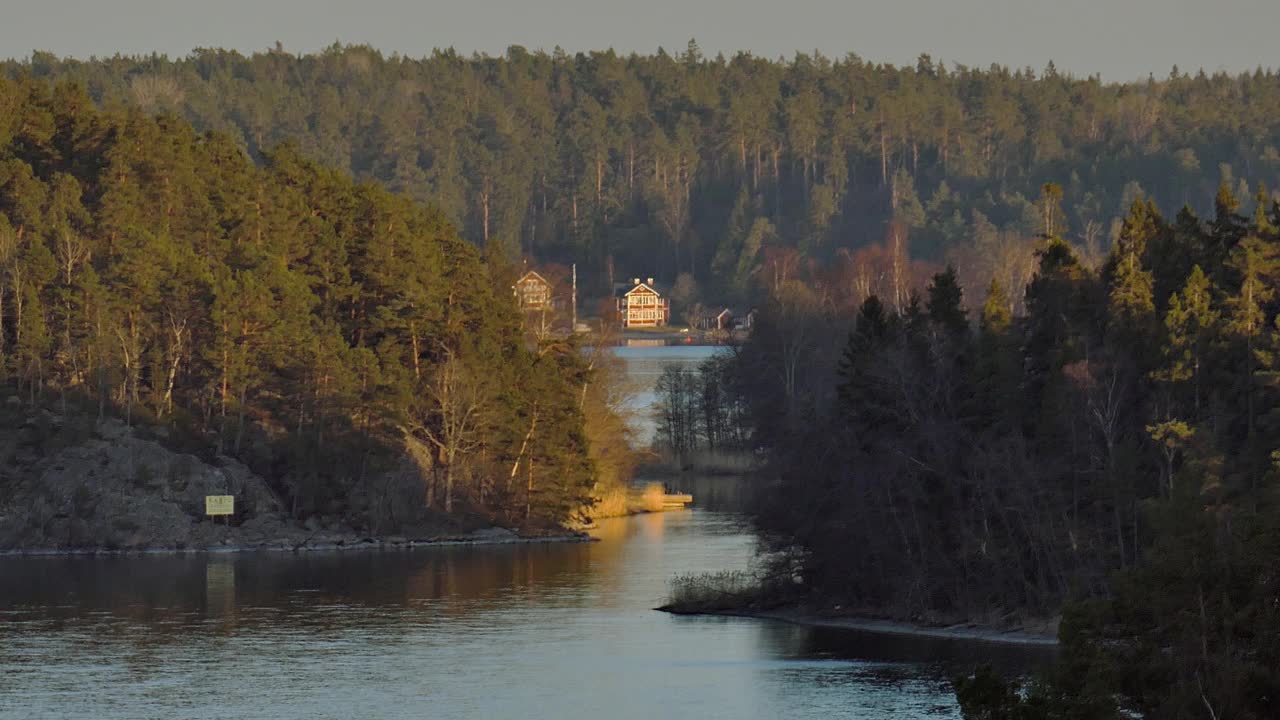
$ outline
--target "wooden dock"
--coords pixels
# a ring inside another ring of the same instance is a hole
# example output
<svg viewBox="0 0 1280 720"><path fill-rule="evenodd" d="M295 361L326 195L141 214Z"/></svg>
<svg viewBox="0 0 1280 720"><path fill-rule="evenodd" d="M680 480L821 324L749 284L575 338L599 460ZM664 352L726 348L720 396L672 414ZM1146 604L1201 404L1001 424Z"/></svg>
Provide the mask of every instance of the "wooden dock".
<svg viewBox="0 0 1280 720"><path fill-rule="evenodd" d="M668 491L660 482L649 482L642 488L634 486L628 494L627 510L631 514L681 510L694 501L691 494L677 492L673 493Z"/></svg>
<svg viewBox="0 0 1280 720"><path fill-rule="evenodd" d="M693 502L693 495L684 493L673 494L664 493L662 497L662 505L664 510L670 510L683 509Z"/></svg>

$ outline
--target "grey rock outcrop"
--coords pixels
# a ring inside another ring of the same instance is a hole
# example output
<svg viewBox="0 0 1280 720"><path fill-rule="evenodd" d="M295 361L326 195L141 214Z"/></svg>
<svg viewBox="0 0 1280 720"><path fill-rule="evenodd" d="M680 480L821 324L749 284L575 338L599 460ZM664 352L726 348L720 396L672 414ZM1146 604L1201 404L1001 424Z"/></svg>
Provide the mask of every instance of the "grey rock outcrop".
<svg viewBox="0 0 1280 720"><path fill-rule="evenodd" d="M0 549L123 549L200 547L244 542L249 538L277 538L295 533L270 487L241 463L223 456L208 463L193 455L176 452L114 420L103 421L84 433L58 427L61 420L46 413L19 429L0 487ZM231 521L210 519L204 515L205 495L234 495L237 513ZM64 436L54 447L33 447L52 432Z"/></svg>

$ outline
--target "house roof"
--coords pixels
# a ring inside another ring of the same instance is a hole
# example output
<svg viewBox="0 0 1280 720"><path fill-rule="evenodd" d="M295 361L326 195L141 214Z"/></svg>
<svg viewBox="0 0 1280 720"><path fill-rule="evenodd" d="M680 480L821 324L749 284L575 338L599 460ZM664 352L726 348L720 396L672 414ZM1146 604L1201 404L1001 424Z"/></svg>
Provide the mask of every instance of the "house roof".
<svg viewBox="0 0 1280 720"><path fill-rule="evenodd" d="M718 320L727 314L731 317L736 317L736 313L731 308L720 306L710 306L702 309L698 315L699 319L710 320Z"/></svg>
<svg viewBox="0 0 1280 720"><path fill-rule="evenodd" d="M652 284L644 282L634 285L626 285L618 289L615 293L615 297L625 297L644 289L660 297L664 294L657 283Z"/></svg>
<svg viewBox="0 0 1280 720"><path fill-rule="evenodd" d="M523 275L517 280L517 284L524 282L527 279L535 279L535 278L545 284L550 284L545 278L535 271L530 270Z"/></svg>

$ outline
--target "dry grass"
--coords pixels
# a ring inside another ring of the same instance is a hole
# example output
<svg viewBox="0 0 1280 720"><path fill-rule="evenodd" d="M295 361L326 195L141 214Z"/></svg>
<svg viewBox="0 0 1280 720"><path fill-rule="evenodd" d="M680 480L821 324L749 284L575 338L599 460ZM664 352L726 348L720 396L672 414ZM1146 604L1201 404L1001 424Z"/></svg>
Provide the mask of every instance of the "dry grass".
<svg viewBox="0 0 1280 720"><path fill-rule="evenodd" d="M658 483L648 483L634 500L632 506L632 512L661 512L664 508L664 503L665 491L662 485Z"/></svg>
<svg viewBox="0 0 1280 720"><path fill-rule="evenodd" d="M709 612L742 608L753 604L761 594L762 582L758 574L742 571L721 571L709 573L677 575L670 582L670 591L665 609L677 612Z"/></svg>
<svg viewBox="0 0 1280 720"><path fill-rule="evenodd" d="M618 487L603 490L592 507L587 512L590 518L599 519L624 516L641 513L660 512L665 509L664 504L665 491L661 483L650 483L640 490Z"/></svg>
<svg viewBox="0 0 1280 720"><path fill-rule="evenodd" d="M587 511L591 518L598 519L625 516L629 514L629 493L625 487L614 487L603 491L597 498L595 504Z"/></svg>

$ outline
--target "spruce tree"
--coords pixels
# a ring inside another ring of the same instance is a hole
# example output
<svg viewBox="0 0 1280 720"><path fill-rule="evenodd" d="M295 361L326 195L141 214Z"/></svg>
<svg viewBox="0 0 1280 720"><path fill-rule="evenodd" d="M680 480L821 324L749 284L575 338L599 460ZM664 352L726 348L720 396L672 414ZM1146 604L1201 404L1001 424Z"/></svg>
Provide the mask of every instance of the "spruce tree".
<svg viewBox="0 0 1280 720"><path fill-rule="evenodd" d="M1153 377L1158 381L1169 384L1175 389L1189 387L1190 391L1177 393L1181 398L1169 411L1172 415L1196 421L1200 418L1203 400L1202 385L1209 365L1211 345L1218 331L1219 314L1212 304L1212 288L1209 280L1197 264L1193 269L1182 291L1172 296L1164 321L1166 339L1162 351L1163 359L1162 366L1153 372Z"/></svg>
<svg viewBox="0 0 1280 720"><path fill-rule="evenodd" d="M963 295L954 266L948 266L945 271L934 275L931 283L927 289L927 297L926 307L930 320L937 325L949 336L954 339L962 339L968 333L968 323L967 314L963 306Z"/></svg>

